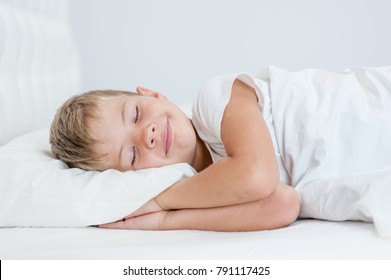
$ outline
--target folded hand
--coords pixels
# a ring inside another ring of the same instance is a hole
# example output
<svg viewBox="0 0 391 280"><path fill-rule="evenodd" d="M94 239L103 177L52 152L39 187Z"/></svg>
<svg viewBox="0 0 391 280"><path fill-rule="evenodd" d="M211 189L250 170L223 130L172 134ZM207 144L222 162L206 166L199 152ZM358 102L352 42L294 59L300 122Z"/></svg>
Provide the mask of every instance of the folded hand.
<svg viewBox="0 0 391 280"><path fill-rule="evenodd" d="M140 208L134 212L120 220L115 222L99 225L100 228L117 229L143 230L157 230L161 229L161 222L163 218L168 211L166 211L159 206L155 199L151 199L145 204Z"/></svg>
<svg viewBox="0 0 391 280"><path fill-rule="evenodd" d="M141 230L161 230L162 221L164 217L168 211L158 211L160 212L155 212L139 216L132 217L121 220L116 222L99 225L100 228L113 229L118 229Z"/></svg>

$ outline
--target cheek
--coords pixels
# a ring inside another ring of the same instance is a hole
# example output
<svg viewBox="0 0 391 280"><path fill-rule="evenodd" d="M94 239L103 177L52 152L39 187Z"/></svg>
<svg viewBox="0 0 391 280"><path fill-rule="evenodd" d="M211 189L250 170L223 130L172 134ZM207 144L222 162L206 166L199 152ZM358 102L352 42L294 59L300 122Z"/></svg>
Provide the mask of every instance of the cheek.
<svg viewBox="0 0 391 280"><path fill-rule="evenodd" d="M140 159L138 165L136 166L138 170L139 169L148 168L159 167L169 164L166 162L161 158L152 153L148 153L150 154L144 154L142 158Z"/></svg>
<svg viewBox="0 0 391 280"><path fill-rule="evenodd" d="M186 155L183 156L187 156L193 153L196 147L196 135L193 129L188 128L181 131L183 132L177 137L176 142L177 147Z"/></svg>

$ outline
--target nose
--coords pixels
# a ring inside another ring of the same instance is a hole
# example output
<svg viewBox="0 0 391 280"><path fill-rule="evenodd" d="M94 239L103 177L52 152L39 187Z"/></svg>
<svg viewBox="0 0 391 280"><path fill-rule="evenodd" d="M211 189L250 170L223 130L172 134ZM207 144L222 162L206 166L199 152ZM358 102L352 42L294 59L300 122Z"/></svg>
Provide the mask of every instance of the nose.
<svg viewBox="0 0 391 280"><path fill-rule="evenodd" d="M144 132L144 142L146 147L150 149L154 148L156 146L157 140L157 136L158 136L157 132L157 128L156 124L150 124L146 126Z"/></svg>

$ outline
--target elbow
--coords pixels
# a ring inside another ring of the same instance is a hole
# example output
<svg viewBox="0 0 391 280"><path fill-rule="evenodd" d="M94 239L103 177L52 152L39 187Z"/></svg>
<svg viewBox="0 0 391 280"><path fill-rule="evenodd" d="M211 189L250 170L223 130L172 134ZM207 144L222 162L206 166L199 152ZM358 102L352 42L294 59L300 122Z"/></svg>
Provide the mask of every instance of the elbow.
<svg viewBox="0 0 391 280"><path fill-rule="evenodd" d="M252 163L251 167L248 167L247 170L246 182L247 188L251 194L254 200L262 199L271 195L275 191L278 186L280 182L278 168L261 166Z"/></svg>
<svg viewBox="0 0 391 280"><path fill-rule="evenodd" d="M298 218L300 210L300 201L299 196L297 192L293 187L286 185L281 184L274 193L271 197L273 205L275 205L275 210L276 216L274 222L276 223L275 228L279 228L288 226L292 223Z"/></svg>

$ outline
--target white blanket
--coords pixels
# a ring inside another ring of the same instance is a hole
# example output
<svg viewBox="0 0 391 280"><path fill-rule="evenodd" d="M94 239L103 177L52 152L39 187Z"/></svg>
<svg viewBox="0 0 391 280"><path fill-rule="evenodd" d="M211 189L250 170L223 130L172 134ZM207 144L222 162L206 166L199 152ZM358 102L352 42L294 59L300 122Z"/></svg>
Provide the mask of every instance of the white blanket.
<svg viewBox="0 0 391 280"><path fill-rule="evenodd" d="M299 191L302 201L301 216L331 220L360 220L374 222L379 233L384 236L391 236L391 82L391 67L375 68L361 68L348 70L341 74L321 70L311 69L293 73L274 67L269 67L270 88L272 101L272 112L277 141L285 166L291 177L293 186Z"/></svg>

